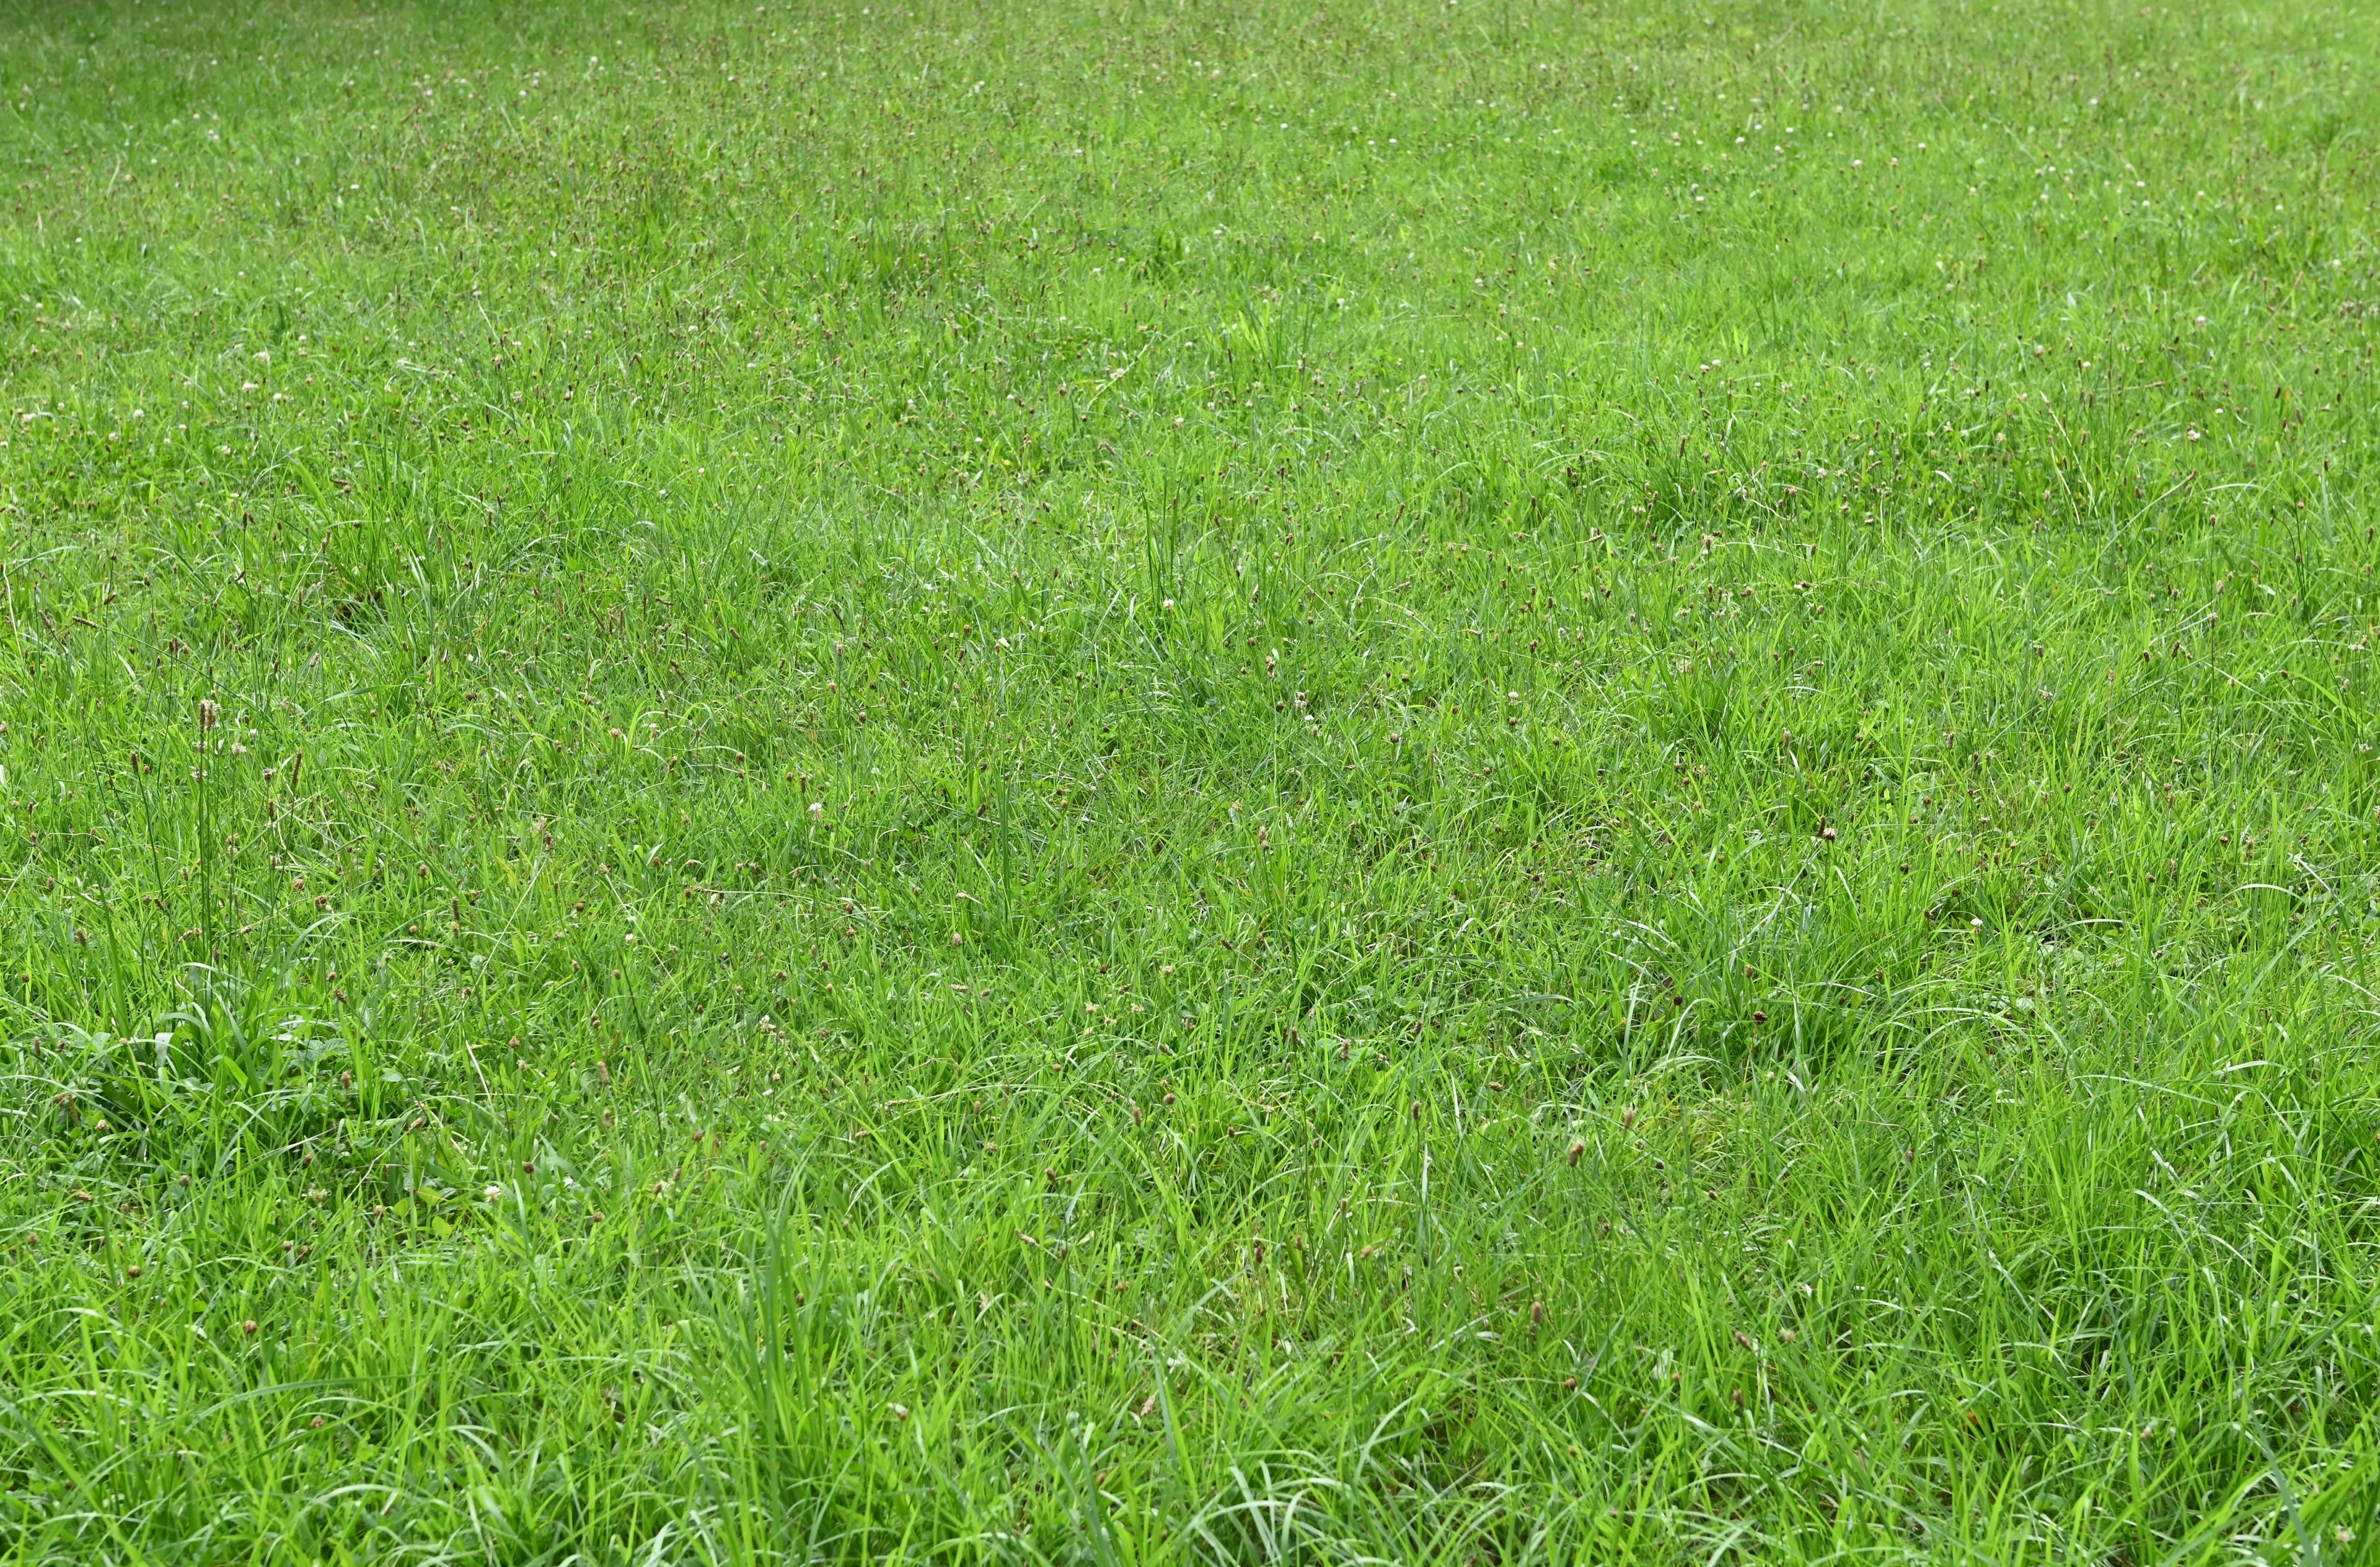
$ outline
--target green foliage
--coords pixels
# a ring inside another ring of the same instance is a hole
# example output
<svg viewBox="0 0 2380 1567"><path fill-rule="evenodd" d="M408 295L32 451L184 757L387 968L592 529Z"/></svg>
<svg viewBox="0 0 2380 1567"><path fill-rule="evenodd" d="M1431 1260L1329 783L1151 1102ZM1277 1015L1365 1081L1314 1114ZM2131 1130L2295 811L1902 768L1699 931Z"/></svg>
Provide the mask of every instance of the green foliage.
<svg viewBox="0 0 2380 1567"><path fill-rule="evenodd" d="M2380 1537L2375 729L2375 27L2356 7L1717 6L1688 14L1516 5L387 6L120 4L0 13L0 1541L12 1560L186 1562L951 1561L2350 1562Z"/></svg>
<svg viewBox="0 0 2380 1567"><path fill-rule="evenodd" d="M70 1086L59 1094L67 1131L79 1129L82 1083L111 1131L138 1140L147 1156L167 1168L189 1167L198 1159L226 1160L236 1151L275 1152L323 1132L332 1099L322 1081L350 1055L334 1026L285 1010L290 997L277 985L255 985L201 971L198 987L186 1004L164 1014L152 1031L120 1039L64 1025L55 1038L59 1065Z"/></svg>

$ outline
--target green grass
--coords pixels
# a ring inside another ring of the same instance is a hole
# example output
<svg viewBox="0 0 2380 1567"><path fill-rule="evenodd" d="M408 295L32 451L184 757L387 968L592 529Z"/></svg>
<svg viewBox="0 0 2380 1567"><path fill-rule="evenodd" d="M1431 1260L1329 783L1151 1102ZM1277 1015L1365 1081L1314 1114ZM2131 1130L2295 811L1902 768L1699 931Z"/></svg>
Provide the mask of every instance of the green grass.
<svg viewBox="0 0 2380 1567"><path fill-rule="evenodd" d="M10 3L0 8L0 1543L9 1560L143 1563L851 1561L2350 1562L2380 1540L2380 764L2374 746L2380 11L2317 4L1564 6L1536 2L516 6Z"/></svg>

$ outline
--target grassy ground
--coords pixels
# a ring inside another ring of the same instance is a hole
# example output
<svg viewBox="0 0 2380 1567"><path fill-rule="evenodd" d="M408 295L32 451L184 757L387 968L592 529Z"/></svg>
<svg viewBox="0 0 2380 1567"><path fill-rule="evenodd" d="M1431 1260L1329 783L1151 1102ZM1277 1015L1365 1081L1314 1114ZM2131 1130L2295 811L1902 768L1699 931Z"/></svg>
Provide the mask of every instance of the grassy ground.
<svg viewBox="0 0 2380 1567"><path fill-rule="evenodd" d="M0 7L1 598L0 1539L12 1560L209 1563L882 1561L2345 1562L2380 1538L2375 627L2380 13L2310 4L1560 6L1531 0L662 6L37 5Z"/></svg>

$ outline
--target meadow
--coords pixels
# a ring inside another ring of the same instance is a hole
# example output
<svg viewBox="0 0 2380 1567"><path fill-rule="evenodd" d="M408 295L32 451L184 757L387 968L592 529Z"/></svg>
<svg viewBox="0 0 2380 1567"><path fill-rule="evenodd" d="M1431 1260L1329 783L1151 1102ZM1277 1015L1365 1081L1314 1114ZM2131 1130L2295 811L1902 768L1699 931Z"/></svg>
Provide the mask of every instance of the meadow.
<svg viewBox="0 0 2380 1567"><path fill-rule="evenodd" d="M2380 668L2374 452L2380 434L2380 10L2365 4L1513 0L648 1L3 0L0 18L0 1550L9 1561L222 1564L844 1562L2346 1563L2380 1541Z"/></svg>

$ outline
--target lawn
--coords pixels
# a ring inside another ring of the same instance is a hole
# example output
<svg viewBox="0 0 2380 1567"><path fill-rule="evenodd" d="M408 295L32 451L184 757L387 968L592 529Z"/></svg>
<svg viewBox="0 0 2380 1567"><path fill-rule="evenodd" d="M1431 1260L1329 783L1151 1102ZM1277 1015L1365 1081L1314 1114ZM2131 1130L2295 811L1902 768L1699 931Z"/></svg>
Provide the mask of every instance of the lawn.
<svg viewBox="0 0 2380 1567"><path fill-rule="evenodd" d="M2281 0L2216 4L1220 0L681 5L4 0L0 43L0 1551L10 1561L175 1564L954 1561L2339 1563L2380 1540L2380 8Z"/></svg>

